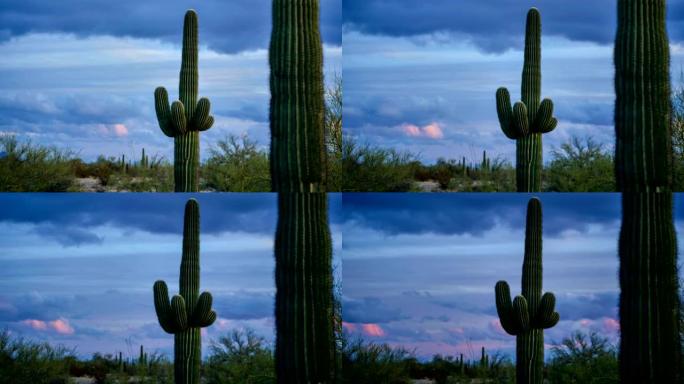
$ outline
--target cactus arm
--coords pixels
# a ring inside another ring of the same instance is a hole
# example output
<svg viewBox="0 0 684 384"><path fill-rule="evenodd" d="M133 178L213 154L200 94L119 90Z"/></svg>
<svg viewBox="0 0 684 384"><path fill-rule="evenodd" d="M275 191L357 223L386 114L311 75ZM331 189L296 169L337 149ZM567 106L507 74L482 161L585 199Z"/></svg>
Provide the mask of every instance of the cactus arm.
<svg viewBox="0 0 684 384"><path fill-rule="evenodd" d="M553 104L552 100L548 99L544 99L541 103L539 107L538 111L531 130L538 133L547 133L551 131L555 128L555 124L551 121L556 119L553 116Z"/></svg>
<svg viewBox="0 0 684 384"><path fill-rule="evenodd" d="M523 102L516 102L513 108L513 126L516 131L517 138L526 137L529 133L529 121L528 117L527 108Z"/></svg>
<svg viewBox="0 0 684 384"><path fill-rule="evenodd" d="M173 126L171 122L171 112L169 104L168 95L167 90L163 87L157 87L154 94L155 98L155 108L160 128L165 135L169 137L174 137L176 133Z"/></svg>
<svg viewBox="0 0 684 384"><path fill-rule="evenodd" d="M199 128L199 131L205 131L212 127L214 123L214 117L210 115L203 121Z"/></svg>
<svg viewBox="0 0 684 384"><path fill-rule="evenodd" d="M203 292L199 297L197 304L193 313L191 321L191 325L203 326L207 326L212 324L215 319L216 313L211 309L212 305L212 295L208 292Z"/></svg>
<svg viewBox="0 0 684 384"><path fill-rule="evenodd" d="M181 331L186 330L188 326L187 317L186 303L182 296L178 295L174 295L171 301L171 307L172 317L180 332Z"/></svg>
<svg viewBox="0 0 684 384"><path fill-rule="evenodd" d="M497 90L496 95L497 113L501 128L504 134L510 139L516 140L518 137L517 131L513 128L512 119L513 111L511 105L510 95L508 91L505 87L502 87Z"/></svg>
<svg viewBox="0 0 684 384"><path fill-rule="evenodd" d="M527 300L521 295L515 297L512 304L513 310L513 315L518 325L519 333L527 332L530 328L530 318Z"/></svg>
<svg viewBox="0 0 684 384"><path fill-rule="evenodd" d="M168 295L168 291L166 283L160 280L155 283L153 288L154 294L154 303L157 316L160 325L165 332L172 334L176 332L178 328L171 315L171 306Z"/></svg>
<svg viewBox="0 0 684 384"><path fill-rule="evenodd" d="M513 316L513 309L509 287L506 281L500 281L496 283L495 290L495 296L497 312L502 327L508 334L515 335L519 332L519 324Z"/></svg>
<svg viewBox="0 0 684 384"><path fill-rule="evenodd" d="M210 101L206 98L201 98L197 104L197 106L195 110L194 115L190 123L193 130L201 130L206 120L208 119L210 111Z"/></svg>
<svg viewBox="0 0 684 384"><path fill-rule="evenodd" d="M179 101L174 101L171 107L171 119L172 125L175 131L180 135L181 135L187 132L187 122L185 114L185 109L183 103Z"/></svg>
<svg viewBox="0 0 684 384"><path fill-rule="evenodd" d="M560 318L559 314L555 310L555 297L553 293L547 292L542 296L538 312L535 318L535 326L539 328L545 329L553 327L559 320Z"/></svg>

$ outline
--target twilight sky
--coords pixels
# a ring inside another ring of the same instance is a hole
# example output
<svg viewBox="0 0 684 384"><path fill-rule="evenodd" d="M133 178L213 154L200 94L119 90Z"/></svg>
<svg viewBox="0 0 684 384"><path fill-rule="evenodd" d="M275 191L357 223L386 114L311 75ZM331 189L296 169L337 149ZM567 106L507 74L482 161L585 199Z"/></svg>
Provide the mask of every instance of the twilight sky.
<svg viewBox="0 0 684 384"><path fill-rule="evenodd" d="M343 316L346 330L351 334L371 341L384 342L414 350L419 358L428 358L437 353L455 355L463 352L467 358L479 357L480 346L484 346L491 352L499 351L514 357L515 337L505 334L498 321L494 299L494 285L499 280L508 280L512 295L519 295L523 256L526 206L531 194L486 194L431 195L423 194L343 194ZM617 242L620 222L620 200L618 194L545 194L540 197L543 208L543 289L555 293L561 322L545 333L547 345L568 335L574 330L594 330L615 340L619 326L617 318L618 278ZM684 195L680 194L675 199L675 220L679 237L684 239ZM680 241L680 255L684 249Z"/></svg>
<svg viewBox="0 0 684 384"><path fill-rule="evenodd" d="M56 2L0 0L0 99L0 133L13 133L21 139L70 149L85 159L92 160L100 154L116 156L124 154L138 158L142 146L150 153L172 158L173 141L160 132L155 115L153 93L156 86L165 85L172 99L177 98L181 53L183 15L187 8L195 8L199 14L200 62L200 96L210 98L216 122L211 129L200 136L205 149L228 134L247 134L265 148L268 144L268 103L269 99L267 51L271 28L271 2L267 0L141 1L68 0ZM341 73L341 0L321 0L321 25L324 47L326 78L332 78L333 73Z"/></svg>
<svg viewBox="0 0 684 384"><path fill-rule="evenodd" d="M409 0L345 0L343 4L343 58L345 97L345 132L361 141L420 154L423 161L434 162L438 157L481 159L482 151L514 161L515 144L504 136L500 129L496 113L495 92L498 87L507 86L514 101L519 99L523 56L525 16L530 6L538 6L542 15L542 96L553 99L559 125L552 133L544 135L546 160L550 151L573 136L590 137L611 149L613 144L613 78L612 45L616 28L616 0L540 1L501 0L493 1L467 0L456 1L424 0L419 3ZM684 64L684 0L669 0L668 5L668 26L670 33L673 81L678 81L680 70Z"/></svg>
<svg viewBox="0 0 684 384"><path fill-rule="evenodd" d="M112 353L120 351L129 356L137 356L139 344L172 356L173 337L163 332L157 322L153 304L152 285L158 279L166 280L171 295L177 293L182 241L183 208L188 196L168 194L133 194L115 195L75 194L1 194L0 201L3 210L0 217L0 263L0 328L34 339L77 348L77 353L84 358L95 352ZM207 347L210 340L235 328L249 327L272 343L274 336L273 236L277 219L275 194L199 194L201 225L201 290L211 291L219 318L215 324L204 330L203 347ZM339 257L341 249L340 211L341 199L340 194L329 194L331 231L333 235L335 258Z"/></svg>

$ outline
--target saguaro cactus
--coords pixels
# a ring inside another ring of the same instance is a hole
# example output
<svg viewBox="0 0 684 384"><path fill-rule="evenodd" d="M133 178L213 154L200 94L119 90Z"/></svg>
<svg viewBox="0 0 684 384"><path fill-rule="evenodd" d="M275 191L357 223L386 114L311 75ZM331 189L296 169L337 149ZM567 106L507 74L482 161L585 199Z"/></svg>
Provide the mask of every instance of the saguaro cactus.
<svg viewBox="0 0 684 384"><path fill-rule="evenodd" d="M665 18L666 6L665 0L618 0L618 27L615 46L615 88L616 94L615 117L616 146L615 165L617 186L622 193L622 224L619 243L620 271L620 309L621 345L619 359L621 383L682 383L679 325L679 308L676 235L673 224L672 207L672 163L669 49Z"/></svg>
<svg viewBox="0 0 684 384"><path fill-rule="evenodd" d="M543 330L554 326L559 320L559 315L555 310L555 296L549 292L542 294L542 212L540 200L533 198L528 202L526 224L525 247L522 276L522 295L517 296L511 301L509 285L506 281L498 281L495 287L497 312L502 326L507 333L516 336L516 383L541 384L543 380L544 340Z"/></svg>
<svg viewBox="0 0 684 384"><path fill-rule="evenodd" d="M278 199L279 213L275 243L276 275L276 370L278 382L299 383L332 383L335 373L335 345L333 331L333 309L332 246L327 214L327 196L322 193L279 193Z"/></svg>
<svg viewBox="0 0 684 384"><path fill-rule="evenodd" d="M210 114L210 101L206 98L201 98L198 102L198 21L196 11L188 10L185 15L183 37L182 57L179 88L179 99L169 106L168 93L164 87L158 87L155 91L155 108L161 130L166 136L174 138L174 180L176 192L197 192L199 188L199 132L207 130L213 125L214 119Z"/></svg>
<svg viewBox="0 0 684 384"><path fill-rule="evenodd" d="M524 63L522 75L522 101L517 102L511 108L511 101L509 91L504 87L499 88L496 93L497 112L502 130L507 137L516 141L516 182L518 192L537 192L541 190L542 152L542 134L550 132L557 126L557 119L553 117L553 103L549 98L541 101L541 17L539 11L535 8L531 8L527 14L525 44Z"/></svg>
<svg viewBox="0 0 684 384"><path fill-rule="evenodd" d="M270 162L272 190L280 192L310 192L325 191L326 155L324 141L324 112L323 53L319 29L319 0L292 1L288 0L273 0L273 26L269 50L271 99L270 104L270 127L271 133Z"/></svg>
<svg viewBox="0 0 684 384"><path fill-rule="evenodd" d="M200 277L199 252L199 207L196 200L190 198L185 207L183 242L183 251L180 270L180 295L176 295L169 301L167 284L161 280L154 283L154 303L159 323L166 333L175 334L174 355L174 375L176 384L200 384L201 343L200 328L210 326L217 317L216 312L211 309L212 303L212 295L208 292L199 293Z"/></svg>

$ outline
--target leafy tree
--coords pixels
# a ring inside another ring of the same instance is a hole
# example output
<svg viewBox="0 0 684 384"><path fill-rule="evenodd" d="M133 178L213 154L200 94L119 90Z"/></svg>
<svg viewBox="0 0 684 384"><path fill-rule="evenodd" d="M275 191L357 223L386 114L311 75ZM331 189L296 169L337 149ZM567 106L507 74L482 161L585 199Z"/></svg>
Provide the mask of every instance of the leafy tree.
<svg viewBox="0 0 684 384"><path fill-rule="evenodd" d="M210 155L201 172L207 187L219 191L242 192L249 192L270 191L269 161L267 151L257 149L257 143L244 136L229 135L215 144L210 150Z"/></svg>
<svg viewBox="0 0 684 384"><path fill-rule="evenodd" d="M618 383L617 347L611 344L609 339L603 337L594 332L588 334L576 332L558 343L554 343L551 350L552 357L548 365L548 377L551 383L576 383L589 384Z"/></svg>
<svg viewBox="0 0 684 384"><path fill-rule="evenodd" d="M33 144L29 141L21 143L12 135L0 135L0 191L15 192L63 192L71 188L74 177L71 171L70 162L74 157L73 152L60 150L55 147L48 147Z"/></svg>
<svg viewBox="0 0 684 384"><path fill-rule="evenodd" d="M210 351L211 355L205 365L204 376L208 384L265 384L275 383L274 357L272 351L266 344L264 338L257 336L252 329L232 330L227 336L223 336L210 344Z"/></svg>
<svg viewBox="0 0 684 384"><path fill-rule="evenodd" d="M575 137L562 144L559 149L553 149L552 154L553 158L546 169L544 179L547 184L545 189L549 191L562 192L603 192L615 190L613 156L603 148L602 144L596 142L589 137L583 140Z"/></svg>
<svg viewBox="0 0 684 384"><path fill-rule="evenodd" d="M326 100L325 119L325 134L326 146L328 154L327 160L328 164L327 173L327 187L329 192L337 192L341 191L342 185L342 162L343 144L342 121L343 105L342 82L342 77L337 73L334 78L333 85L326 90L325 96Z"/></svg>

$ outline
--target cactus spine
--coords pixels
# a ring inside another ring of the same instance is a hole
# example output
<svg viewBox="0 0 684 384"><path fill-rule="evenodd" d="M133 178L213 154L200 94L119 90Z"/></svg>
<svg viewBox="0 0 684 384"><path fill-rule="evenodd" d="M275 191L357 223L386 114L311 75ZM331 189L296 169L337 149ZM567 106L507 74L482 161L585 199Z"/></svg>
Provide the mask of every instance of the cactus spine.
<svg viewBox="0 0 684 384"><path fill-rule="evenodd" d="M175 101L169 107L168 94L164 87L158 87L155 91L155 105L157 117L161 130L166 136L174 138L174 180L176 192L199 192L199 132L207 130L213 125L214 119L210 114L210 101L206 98L201 98L198 102L198 21L196 11L189 10L185 13L183 36L182 58L179 87L179 100Z"/></svg>
<svg viewBox="0 0 684 384"><path fill-rule="evenodd" d="M174 334L174 375L176 384L200 384L201 343L200 328L210 326L217 317L216 312L211 309L212 303L212 295L208 292L199 293L200 277L199 252L199 207L196 200L190 198L185 207L183 241L183 252L180 270L180 295L176 295L169 301L167 284L161 280L154 283L154 302L158 320L161 326L167 333Z"/></svg>
<svg viewBox="0 0 684 384"><path fill-rule="evenodd" d="M615 117L616 146L615 164L617 189L622 192L622 224L619 242L620 272L620 318L621 336L619 360L621 383L682 383L679 308L676 235L673 224L672 205L672 162L669 46L665 20L666 4L664 0L618 0L618 27L615 46L615 88L616 94Z"/></svg>
<svg viewBox="0 0 684 384"><path fill-rule="evenodd" d="M323 193L279 193L278 200L279 212L275 244L276 274L276 369L278 382L307 383L332 383L335 375L335 345L333 331L333 305L332 246L327 214L327 196Z"/></svg>
<svg viewBox="0 0 684 384"><path fill-rule="evenodd" d="M273 0L273 25L269 51L271 100L270 105L270 127L271 133L270 162L272 190L279 192L312 192L325 191L326 155L324 141L324 110L323 53L319 27L319 0L304 0L294 2L290 0Z"/></svg>
<svg viewBox="0 0 684 384"><path fill-rule="evenodd" d="M553 117L553 103L549 98L541 101L541 17L539 11L535 8L531 8L527 14L524 61L522 76L522 101L516 102L512 108L509 91L504 87L499 88L496 93L497 112L502 130L507 137L516 141L516 183L518 192L539 192L541 188L542 156L542 134L550 132L557 126L557 119Z"/></svg>
<svg viewBox="0 0 684 384"><path fill-rule="evenodd" d="M555 310L555 296L549 292L542 294L542 212L540 200L533 198L528 202L526 222L525 249L522 276L522 295L517 296L511 301L509 285L506 281L498 281L495 288L497 312L502 326L507 333L516 336L516 383L539 384L543 383L544 341L544 335L543 330L554 326L559 320L559 315Z"/></svg>

